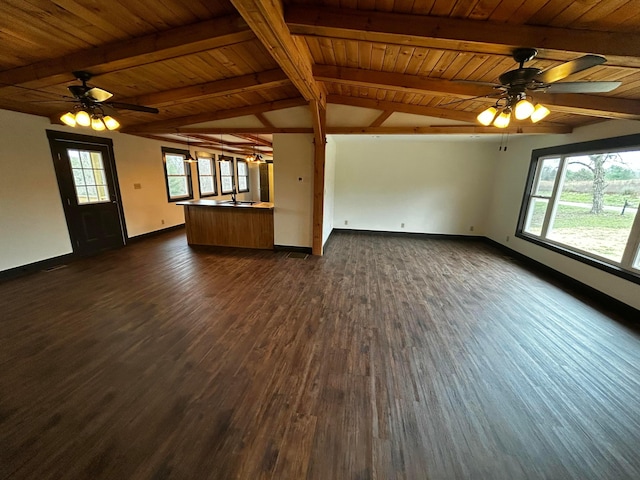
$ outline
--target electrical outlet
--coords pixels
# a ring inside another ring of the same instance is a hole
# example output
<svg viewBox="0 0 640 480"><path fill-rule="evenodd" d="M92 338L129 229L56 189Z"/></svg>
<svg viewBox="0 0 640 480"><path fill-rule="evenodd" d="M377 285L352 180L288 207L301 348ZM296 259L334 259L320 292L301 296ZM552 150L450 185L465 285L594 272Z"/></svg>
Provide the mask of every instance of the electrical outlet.
<svg viewBox="0 0 640 480"><path fill-rule="evenodd" d="M348 225L348 220L345 220L344 223L344 225Z"/></svg>
<svg viewBox="0 0 640 480"><path fill-rule="evenodd" d="M134 188L135 189L141 189L141 184L139 183L135 183L133 184Z"/></svg>
<svg viewBox="0 0 640 480"><path fill-rule="evenodd" d="M509 236L506 236L506 242L509 242L510 238Z"/></svg>
<svg viewBox="0 0 640 480"><path fill-rule="evenodd" d="M472 232L474 231L474 226L472 226L474 225L470 226L469 230Z"/></svg>
<svg viewBox="0 0 640 480"><path fill-rule="evenodd" d="M405 226L405 224L403 223L401 223L401 228L404 228Z"/></svg>
<svg viewBox="0 0 640 480"><path fill-rule="evenodd" d="M164 225L165 224L165 220L163 219L161 219L161 224Z"/></svg>

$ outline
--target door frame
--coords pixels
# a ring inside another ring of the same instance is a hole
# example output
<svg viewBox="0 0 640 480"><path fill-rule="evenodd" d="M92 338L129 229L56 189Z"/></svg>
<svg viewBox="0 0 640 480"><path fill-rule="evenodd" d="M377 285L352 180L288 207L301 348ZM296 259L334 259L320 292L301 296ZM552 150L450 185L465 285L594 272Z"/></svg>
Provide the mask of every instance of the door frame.
<svg viewBox="0 0 640 480"><path fill-rule="evenodd" d="M78 255L78 239L74 237L74 233L70 225L70 212L66 199L63 195L61 186L66 181L56 167L56 157L59 153L55 147L57 141L76 143L79 148L95 146L106 148L107 154L103 161L108 162L110 168L113 185L113 189L115 194L115 202L117 206L119 224L123 242L123 246L127 245L128 236L122 203L119 183L116 166L112 139L65 132L54 130L46 130L51 152L62 204L70 240L74 254Z"/></svg>

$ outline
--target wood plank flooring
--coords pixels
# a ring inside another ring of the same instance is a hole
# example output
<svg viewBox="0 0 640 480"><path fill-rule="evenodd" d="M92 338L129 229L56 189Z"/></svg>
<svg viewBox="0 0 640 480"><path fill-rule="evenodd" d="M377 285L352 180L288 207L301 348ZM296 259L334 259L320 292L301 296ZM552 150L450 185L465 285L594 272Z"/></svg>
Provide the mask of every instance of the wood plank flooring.
<svg viewBox="0 0 640 480"><path fill-rule="evenodd" d="M0 479L340 479L640 479L640 337L638 328L597 310L481 241L409 238L347 233L334 234L323 258L289 259L284 252L188 248L183 230L159 236L48 272L42 272L0 284Z"/></svg>

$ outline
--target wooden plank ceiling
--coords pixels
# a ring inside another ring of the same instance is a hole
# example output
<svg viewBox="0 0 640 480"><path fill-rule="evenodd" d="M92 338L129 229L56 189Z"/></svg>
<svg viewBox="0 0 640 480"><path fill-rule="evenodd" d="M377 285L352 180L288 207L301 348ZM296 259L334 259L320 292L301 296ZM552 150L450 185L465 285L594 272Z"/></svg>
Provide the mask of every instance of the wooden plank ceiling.
<svg viewBox="0 0 640 480"><path fill-rule="evenodd" d="M541 94L535 99L550 107L552 114L534 127L528 120L512 123L509 132L548 133L571 131L573 127L612 118L640 119L640 0L575 1L567 0L459 0L455 1L371 0L278 1L274 0L152 0L96 2L92 0L4 0L0 6L0 108L50 117L52 122L74 105L66 86L78 84L71 72L82 69L95 75L89 83L113 93L113 101L157 107L159 114L120 110L113 114L121 121L123 132L158 138L166 138L204 148L224 145L231 151L270 151L269 134L279 132L312 132L319 111L328 111L327 133L504 133L494 127L481 127L474 117L496 100L487 97L500 74L517 67L510 54L515 47L536 47L540 54L525 66L546 69L589 53L607 56L607 63L567 77L568 81L620 81L623 85L608 94ZM330 115L337 105L354 115ZM290 118L301 118L293 127Z"/></svg>

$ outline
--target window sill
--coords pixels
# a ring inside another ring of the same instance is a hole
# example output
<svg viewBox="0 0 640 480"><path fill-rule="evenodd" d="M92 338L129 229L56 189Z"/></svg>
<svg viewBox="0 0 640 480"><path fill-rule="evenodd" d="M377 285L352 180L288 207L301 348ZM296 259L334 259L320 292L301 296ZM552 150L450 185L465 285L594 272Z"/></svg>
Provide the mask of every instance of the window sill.
<svg viewBox="0 0 640 480"><path fill-rule="evenodd" d="M640 273L633 272L612 264L602 261L574 251L569 248L559 246L523 232L516 232L516 237L570 258L626 280L640 285Z"/></svg>

